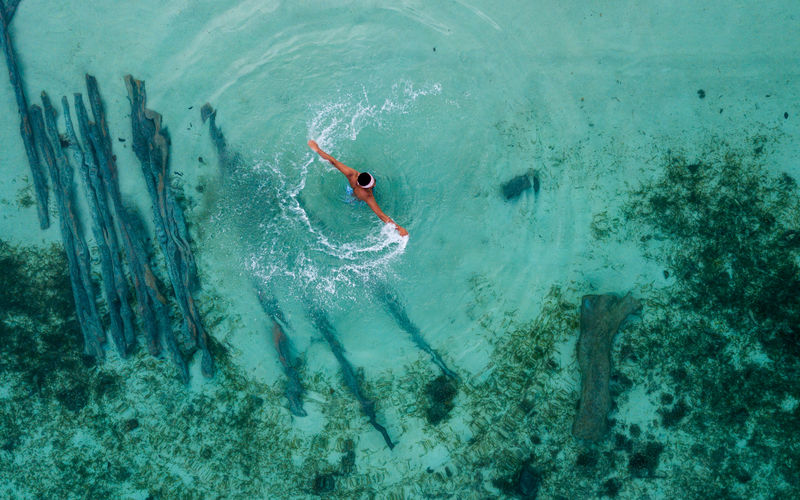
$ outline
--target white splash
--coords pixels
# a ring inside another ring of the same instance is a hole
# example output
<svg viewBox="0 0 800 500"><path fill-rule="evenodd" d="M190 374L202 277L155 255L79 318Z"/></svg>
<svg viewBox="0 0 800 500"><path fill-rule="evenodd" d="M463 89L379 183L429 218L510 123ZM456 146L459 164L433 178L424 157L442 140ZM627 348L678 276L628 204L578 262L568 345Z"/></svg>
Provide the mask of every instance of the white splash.
<svg viewBox="0 0 800 500"><path fill-rule="evenodd" d="M257 224L260 234L256 236L258 243L254 252L245 258L245 268L265 285L270 285L277 280L296 291L310 289L319 296L335 296L338 301L358 293L362 285L392 272L393 264L405 251L409 238L400 236L393 224L376 225L367 235L354 240L340 234L330 234L317 224L304 207L300 195L305 189L310 167L318 157L311 152L296 160L289 159L283 154L275 154L271 159L254 164L250 170L259 179L258 195L275 202L277 211ZM420 88L405 80L392 86L389 96L373 102L364 88L358 98L349 95L317 107L317 111L308 124L309 137L314 138L324 149L333 147L341 140L355 140L361 131L368 127L381 127L383 117L395 113L408 113L418 97L441 94L441 85L435 84Z"/></svg>
<svg viewBox="0 0 800 500"><path fill-rule="evenodd" d="M367 126L382 127L384 116L396 113L407 114L418 97L440 94L442 89L441 84L437 83L417 88L412 82L404 81L392 85L391 94L379 103L373 103L364 87L358 97L348 93L335 101L314 106L317 111L308 125L309 137L315 140L324 149L333 147L337 142L343 139L356 140L360 132Z"/></svg>

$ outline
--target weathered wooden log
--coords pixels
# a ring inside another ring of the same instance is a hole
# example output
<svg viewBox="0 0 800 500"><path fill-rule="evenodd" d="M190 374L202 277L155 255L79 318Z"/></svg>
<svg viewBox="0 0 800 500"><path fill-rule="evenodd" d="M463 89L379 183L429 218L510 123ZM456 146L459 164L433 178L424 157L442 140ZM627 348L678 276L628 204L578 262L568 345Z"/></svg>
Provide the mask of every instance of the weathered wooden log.
<svg viewBox="0 0 800 500"><path fill-rule="evenodd" d="M137 301L137 311L142 319L149 352L153 355L158 355L161 350L160 338L162 338L179 372L179 377L185 384L189 379L188 368L175 338L170 322L167 300L160 291L158 280L150 265L144 243L146 236L138 232L122 202L116 175L116 167L112 157L108 157L106 153L108 149L100 137L100 133L95 123L89 122L86 108L80 94L75 94L74 102L79 124L85 145L86 157L90 162L89 170L100 200L110 199L117 217L113 217L107 206L104 211L109 221L109 227L118 227L127 259Z"/></svg>
<svg viewBox="0 0 800 500"><path fill-rule="evenodd" d="M538 172L531 170L523 174L519 175L511 179L502 185L502 191L506 200L510 200L519 197L526 191L532 188L537 196L540 188L540 180Z"/></svg>
<svg viewBox="0 0 800 500"><path fill-rule="evenodd" d="M0 4L0 43L4 52L10 79L16 98L20 120L20 132L28 159L37 205L37 212L41 229L49 228L48 201L48 191L46 177L44 170L41 166L31 125L31 120L26 96L24 90L24 85L20 76L15 54L10 36L8 25L16 7L16 3L10 3L9 7L13 5L13 9L8 10Z"/></svg>
<svg viewBox="0 0 800 500"><path fill-rule="evenodd" d="M124 247L137 300L137 306L144 323L148 349L152 355L160 354L159 329L155 311L149 307L152 302L148 296L145 267L149 266L146 253L140 243L141 239L134 231L129 221L123 204L116 174L116 169L112 159L108 158L103 144L99 137L96 124L88 121L88 116L81 94L75 94L75 106L79 124L85 144L85 149L89 154L87 158L93 160L95 166L90 167L90 171L96 171L96 176L92 181L98 190L98 200L110 199L114 210L113 215L107 206L104 215L113 228L115 220Z"/></svg>
<svg viewBox="0 0 800 500"><path fill-rule="evenodd" d="M291 354L290 342L283 328L289 328L288 322L279 307L276 299L256 284L257 295L262 307L273 323L273 342L285 375L287 379L287 384L285 392L289 405L290 412L296 416L306 416L307 414L303 407L302 398L304 391L295 367L295 362Z"/></svg>
<svg viewBox="0 0 800 500"><path fill-rule="evenodd" d="M80 249L80 236L77 230L77 221L68 192L63 186L67 172L60 172L54 149L47 137L41 107L34 105L30 111L32 130L49 171L59 214L59 225L67 258L77 317L83 334L86 353L95 356L99 361L104 358L105 333L96 309L93 287L88 273L89 263L83 260L89 256L85 248Z"/></svg>
<svg viewBox="0 0 800 500"><path fill-rule="evenodd" d="M375 411L375 405L374 401L366 399L363 395L353 367L345 357L343 348L336 337L335 331L328 319L326 314L322 310L312 306L309 309L309 315L312 321L329 345L340 366L345 383L360 404L363 412L368 418L372 426L381 433L388 447L392 449L394 445L390 438L386 429L378 423Z"/></svg>
<svg viewBox="0 0 800 500"><path fill-rule="evenodd" d="M164 255L166 265L179 307L183 315L184 326L190 338L196 342L202 353L201 366L203 374L210 377L214 371L214 364L208 346L209 341L190 291L196 286L196 265L188 240L188 236L182 211L170 189L168 176L169 140L161 124L161 115L146 108L146 94L143 82L135 79L130 75L126 75L125 80L131 103L131 114L133 141L131 146L140 161L146 184L152 200L153 213L157 239ZM99 98L92 98L93 110L97 101L100 107ZM90 81L87 75L87 86Z"/></svg>
<svg viewBox="0 0 800 500"><path fill-rule="evenodd" d="M438 353L427 343L418 327L411 321L406 312L396 293L384 283L381 282L374 286L373 291L384 304L385 307L395 320L397 324L411 336L412 340L420 349L429 354L432 360L441 370L443 374L455 381L459 380L458 375L448 368Z"/></svg>
<svg viewBox="0 0 800 500"><path fill-rule="evenodd" d="M100 255L100 269L104 294L109 313L111 337L124 339L125 354L130 353L135 345L135 335L133 315L128 299L128 284L120 258L119 246L114 228L109 214L105 195L98 197L97 184L101 183L97 175L97 169L94 167L94 181L90 172L90 163L79 143L75 132L67 97L62 97L62 110L65 121L67 142L63 148L74 163L78 165L90 213L92 230ZM49 104L45 104L46 111ZM105 194L101 189L100 194Z"/></svg>
<svg viewBox="0 0 800 500"><path fill-rule="evenodd" d="M163 333L163 339L171 358L178 370L178 374L181 381L185 384L189 382L189 373L188 366L180 349L178 343L175 333L171 326L168 309L165 303L155 300L153 305L157 311L156 317L159 324L159 328ZM150 286L153 290L157 290L154 276L150 272L149 277Z"/></svg>
<svg viewBox="0 0 800 500"><path fill-rule="evenodd" d="M171 234L175 240L175 245L179 249L184 270L187 280L187 292L197 291L199 284L197 276L196 260L191 249L189 235L183 210L167 183L164 189L165 197L167 201L167 213L168 217L167 221L171 223Z"/></svg>
<svg viewBox="0 0 800 500"><path fill-rule="evenodd" d="M92 314L99 318L96 308L94 286L91 277L91 258L84 238L82 233L74 206L73 177L73 169L60 144L61 138L56 123L56 113L46 93L42 91L41 98L44 109L44 118L46 131L60 177L57 189L62 192L62 200L64 204L65 214L69 216L70 228L72 232L74 247L77 254L83 282L90 300ZM111 328L111 335L121 357L126 358L130 347L126 341L123 330ZM54 181L54 192L56 186Z"/></svg>
<svg viewBox="0 0 800 500"><path fill-rule="evenodd" d="M581 374L581 396L572 431L576 438L594 441L601 439L608 430L607 416L611 408L611 399L609 387L611 368L611 347L613 339L621 324L628 316L640 310L641 304L629 294L621 298L611 294L603 295L587 295L582 298L580 316L580 335L577 347L577 358Z"/></svg>
<svg viewBox="0 0 800 500"><path fill-rule="evenodd" d="M144 323L148 349L154 356L160 352L158 323L153 310L148 307L151 302L148 298L144 268L147 263L147 256L141 246L136 244L140 240L134 233L128 221L119 190L116 174L107 173L107 158L94 130L96 125L88 121L88 116L81 94L75 94L75 106L79 124L87 152L86 159L90 161L90 179L98 194L97 198L102 208L101 213L110 228L117 226L125 250L137 300L137 306ZM114 214L109 208L107 202L109 198L114 209Z"/></svg>
<svg viewBox="0 0 800 500"><path fill-rule="evenodd" d="M5 8L6 16L6 23L10 23L12 19L21 0L9 0ZM2 1L0 0L0 8L2 8Z"/></svg>
<svg viewBox="0 0 800 500"><path fill-rule="evenodd" d="M237 152L231 152L221 130L216 124L216 111L209 103L205 103L201 109L201 116L203 123L210 119L209 126L210 136L216 149L223 172L227 175L231 174L242 162L241 155Z"/></svg>
<svg viewBox="0 0 800 500"><path fill-rule="evenodd" d="M291 363L289 340L278 322L273 321L273 342L280 361L288 380L285 392L289 404L289 408L292 413L297 416L306 416L307 414L302 405L302 396L304 391L292 362Z"/></svg>
<svg viewBox="0 0 800 500"><path fill-rule="evenodd" d="M204 124L209 118L210 120L209 128L212 141L217 151L221 163L227 163L226 158L228 151L227 144L223 134L216 124L216 112L210 104L211 103L205 103L201 109L201 117Z"/></svg>
<svg viewBox="0 0 800 500"><path fill-rule="evenodd" d="M142 164L145 176L149 176L157 196L153 201L158 207L158 214L164 224L167 235L173 239L179 254L180 260L184 263L190 282L196 283L196 264L190 245L183 212L170 188L168 180L169 152L169 139L161 123L162 118L159 113L146 109L146 94L144 82L135 79L130 75L126 75L125 80L132 106L133 149Z"/></svg>

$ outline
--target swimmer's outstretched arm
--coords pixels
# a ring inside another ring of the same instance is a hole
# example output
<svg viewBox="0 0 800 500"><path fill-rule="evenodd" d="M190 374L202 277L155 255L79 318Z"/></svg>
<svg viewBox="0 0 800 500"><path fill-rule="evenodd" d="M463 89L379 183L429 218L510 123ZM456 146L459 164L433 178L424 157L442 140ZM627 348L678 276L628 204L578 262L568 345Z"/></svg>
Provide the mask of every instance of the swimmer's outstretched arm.
<svg viewBox="0 0 800 500"><path fill-rule="evenodd" d="M402 236L407 236L408 234L407 230L400 226L381 210L376 201L374 196L370 196L365 200L367 204L376 214L384 223L390 223L394 225L397 229L398 233Z"/></svg>
<svg viewBox="0 0 800 500"><path fill-rule="evenodd" d="M353 176L357 176L358 172L350 167L340 162L327 153L320 149L317 143L313 140L309 140L308 143L309 147L323 158L332 164L342 173L349 179Z"/></svg>

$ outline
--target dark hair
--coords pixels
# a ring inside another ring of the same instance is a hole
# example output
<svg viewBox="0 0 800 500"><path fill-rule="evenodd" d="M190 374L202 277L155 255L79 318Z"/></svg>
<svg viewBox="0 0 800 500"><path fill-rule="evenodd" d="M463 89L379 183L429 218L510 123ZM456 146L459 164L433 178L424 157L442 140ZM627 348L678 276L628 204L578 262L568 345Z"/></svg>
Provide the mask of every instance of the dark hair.
<svg viewBox="0 0 800 500"><path fill-rule="evenodd" d="M369 185L372 180L372 175L366 172L361 172L358 176L357 180L359 185L363 187Z"/></svg>

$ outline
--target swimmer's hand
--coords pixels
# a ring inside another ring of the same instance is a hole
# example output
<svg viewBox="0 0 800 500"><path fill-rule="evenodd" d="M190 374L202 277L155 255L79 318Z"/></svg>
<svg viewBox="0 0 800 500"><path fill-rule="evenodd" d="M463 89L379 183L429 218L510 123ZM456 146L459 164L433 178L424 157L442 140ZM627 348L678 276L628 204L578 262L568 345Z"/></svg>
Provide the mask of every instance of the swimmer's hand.
<svg viewBox="0 0 800 500"><path fill-rule="evenodd" d="M386 225L390 224L394 225L400 236L408 236L408 232L403 227L398 224L392 219L381 212L380 211L379 217ZM374 202L374 197L370 201ZM379 208L376 212L377 213L379 212ZM370 204L371 208L373 206ZM368 204L370 203L368 200ZM374 206L377 207L377 205ZM375 208L372 209L375 210Z"/></svg>
<svg viewBox="0 0 800 500"><path fill-rule="evenodd" d="M314 151L319 154L323 153L322 152L317 143L313 140L309 140L308 142L308 146Z"/></svg>

